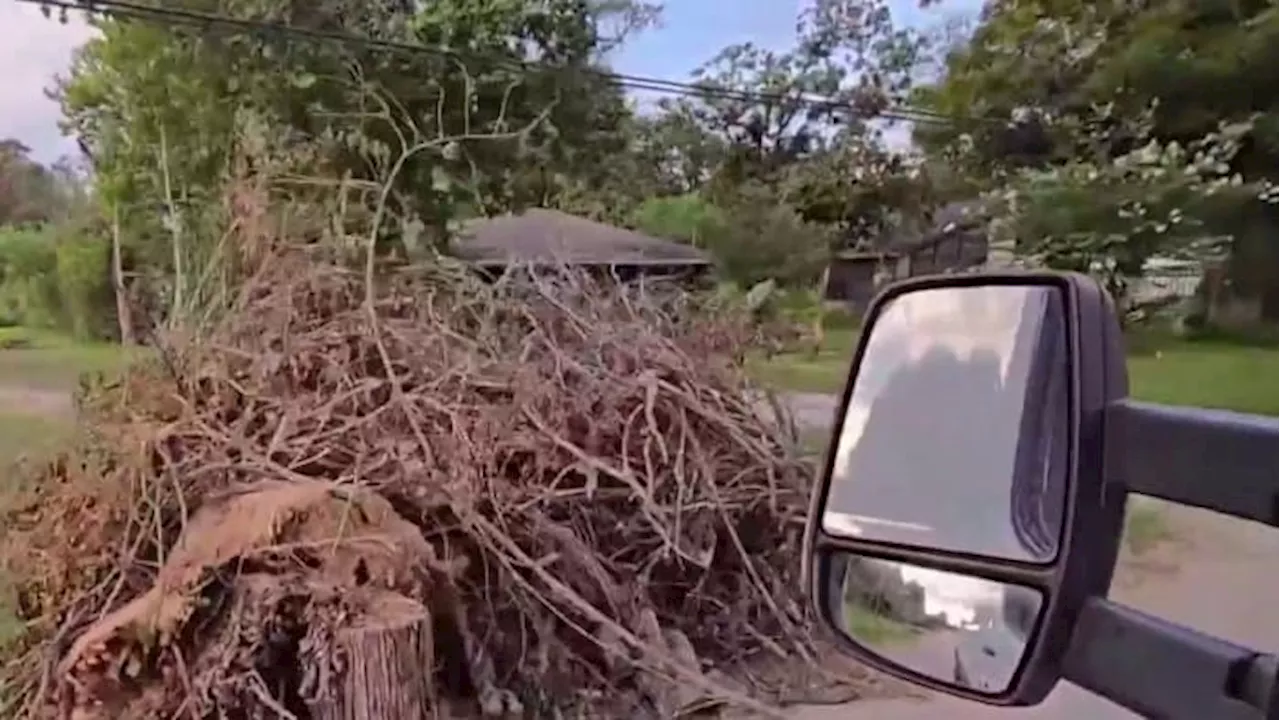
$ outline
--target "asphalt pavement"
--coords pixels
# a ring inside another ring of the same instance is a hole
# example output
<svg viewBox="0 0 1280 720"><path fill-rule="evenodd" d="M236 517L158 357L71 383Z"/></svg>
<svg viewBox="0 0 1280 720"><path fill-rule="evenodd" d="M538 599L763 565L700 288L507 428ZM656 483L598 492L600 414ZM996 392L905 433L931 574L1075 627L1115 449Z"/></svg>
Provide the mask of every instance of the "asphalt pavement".
<svg viewBox="0 0 1280 720"><path fill-rule="evenodd" d="M780 397L791 412L795 421L799 426L812 428L830 427L833 423L839 399L833 395L814 393L788 393Z"/></svg>

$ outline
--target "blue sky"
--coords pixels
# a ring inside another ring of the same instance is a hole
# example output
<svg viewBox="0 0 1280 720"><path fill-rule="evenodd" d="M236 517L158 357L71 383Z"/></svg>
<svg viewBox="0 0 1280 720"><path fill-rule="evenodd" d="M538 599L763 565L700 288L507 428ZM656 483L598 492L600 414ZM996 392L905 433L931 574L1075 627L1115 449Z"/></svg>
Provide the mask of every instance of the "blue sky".
<svg viewBox="0 0 1280 720"><path fill-rule="evenodd" d="M750 41L772 50L787 50L794 40L796 21L802 9L809 4L806 0L668 0L665 4L662 26L647 31L631 40L614 58L615 70L622 73L686 81L692 70L710 59L724 46ZM935 25L949 15L979 9L982 0L948 0L922 11L917 0L889 0L890 10L896 25L921 28Z"/></svg>
<svg viewBox="0 0 1280 720"><path fill-rule="evenodd" d="M618 72L682 81L689 79L689 73L725 46L749 40L770 49L783 50L790 46L798 13L807 0L666 0L662 25L632 39L613 59ZM5 67L6 79L0 83L0 138L15 137L30 146L37 159L48 162L75 150L75 142L61 136L57 126L60 110L42 94L54 74L66 72L74 49L90 36L91 30L76 19L65 25L44 18L36 5L0 0L0 67ZM920 10L916 0L888 0L897 23L919 26L941 20L946 14L976 8L981 0L946 0L940 9Z"/></svg>
<svg viewBox="0 0 1280 720"><path fill-rule="evenodd" d="M716 52L727 45L750 41L771 49L786 49L794 37L794 26L800 10L805 3L800 0L678 0L666 3L661 26L639 35L622 48L614 60L616 70L623 73L686 80L691 70L713 57Z"/></svg>
<svg viewBox="0 0 1280 720"><path fill-rule="evenodd" d="M750 41L771 50L787 50L794 44L796 19L809 0L667 0L661 25L632 38L612 59L615 71L626 74L682 81L690 80L690 71L711 59L721 49L729 45ZM981 0L947 0L922 10L917 0L888 0L894 25L920 28L935 27L951 15L976 12L981 6ZM902 123L885 123L885 140L893 146L909 145L910 128ZM643 104L658 93L633 92Z"/></svg>

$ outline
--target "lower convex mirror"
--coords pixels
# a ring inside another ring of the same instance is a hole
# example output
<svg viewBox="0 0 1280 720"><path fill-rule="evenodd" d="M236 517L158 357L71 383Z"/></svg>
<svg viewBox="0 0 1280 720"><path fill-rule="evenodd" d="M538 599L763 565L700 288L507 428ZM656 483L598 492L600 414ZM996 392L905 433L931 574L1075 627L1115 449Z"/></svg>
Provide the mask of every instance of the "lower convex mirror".
<svg viewBox="0 0 1280 720"><path fill-rule="evenodd" d="M995 695L1007 691L1028 650L1044 598L1038 590L901 562L836 552L829 556L830 567L826 576L826 614L837 631L851 641L906 670L966 690Z"/></svg>

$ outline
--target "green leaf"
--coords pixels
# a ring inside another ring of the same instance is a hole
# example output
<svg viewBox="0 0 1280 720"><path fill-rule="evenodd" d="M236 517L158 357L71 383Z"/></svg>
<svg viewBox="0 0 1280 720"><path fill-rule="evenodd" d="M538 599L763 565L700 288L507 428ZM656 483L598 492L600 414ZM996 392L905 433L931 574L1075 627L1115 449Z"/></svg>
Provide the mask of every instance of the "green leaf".
<svg viewBox="0 0 1280 720"><path fill-rule="evenodd" d="M431 187L433 191L443 194L448 193L454 188L455 182L446 169L438 164L431 169Z"/></svg>

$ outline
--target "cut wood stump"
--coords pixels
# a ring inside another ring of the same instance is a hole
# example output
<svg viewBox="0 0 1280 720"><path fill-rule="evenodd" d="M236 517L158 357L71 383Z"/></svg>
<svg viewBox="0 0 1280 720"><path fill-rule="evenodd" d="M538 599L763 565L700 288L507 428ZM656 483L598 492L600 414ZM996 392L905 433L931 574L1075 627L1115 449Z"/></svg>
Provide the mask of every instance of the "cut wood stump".
<svg viewBox="0 0 1280 720"><path fill-rule="evenodd" d="M340 630L335 637L336 650L345 657L343 677L335 692L311 708L315 720L414 720L433 717L436 698L434 683L435 646L430 612L420 603L398 594L388 592L374 597L365 613L354 618L350 625Z"/></svg>

